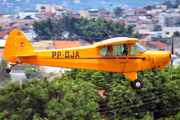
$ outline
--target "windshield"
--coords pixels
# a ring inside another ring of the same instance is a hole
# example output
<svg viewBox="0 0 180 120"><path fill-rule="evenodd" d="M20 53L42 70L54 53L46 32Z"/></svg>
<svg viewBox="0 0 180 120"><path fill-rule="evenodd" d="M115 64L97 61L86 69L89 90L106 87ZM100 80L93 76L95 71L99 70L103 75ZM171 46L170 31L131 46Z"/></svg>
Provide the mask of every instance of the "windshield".
<svg viewBox="0 0 180 120"><path fill-rule="evenodd" d="M134 43L134 45L140 53L143 53L148 50L142 46L138 43Z"/></svg>

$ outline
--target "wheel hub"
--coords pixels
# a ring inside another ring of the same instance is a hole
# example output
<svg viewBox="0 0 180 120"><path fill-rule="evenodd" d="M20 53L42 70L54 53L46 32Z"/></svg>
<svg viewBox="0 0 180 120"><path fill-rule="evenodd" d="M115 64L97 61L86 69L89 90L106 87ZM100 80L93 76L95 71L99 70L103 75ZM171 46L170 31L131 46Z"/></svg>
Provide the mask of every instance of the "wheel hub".
<svg viewBox="0 0 180 120"><path fill-rule="evenodd" d="M140 82L136 82L135 86L136 84L136 87L140 87L141 85L141 83Z"/></svg>

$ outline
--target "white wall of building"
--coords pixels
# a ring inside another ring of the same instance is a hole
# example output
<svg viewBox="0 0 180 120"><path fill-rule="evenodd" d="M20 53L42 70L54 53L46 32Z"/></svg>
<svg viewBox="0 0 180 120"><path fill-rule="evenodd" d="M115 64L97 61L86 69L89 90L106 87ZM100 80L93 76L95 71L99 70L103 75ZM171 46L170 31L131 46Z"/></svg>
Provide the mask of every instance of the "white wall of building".
<svg viewBox="0 0 180 120"><path fill-rule="evenodd" d="M35 19L36 15L36 13L34 12L19 12L19 17L20 19L24 19L26 16L30 16L31 18Z"/></svg>

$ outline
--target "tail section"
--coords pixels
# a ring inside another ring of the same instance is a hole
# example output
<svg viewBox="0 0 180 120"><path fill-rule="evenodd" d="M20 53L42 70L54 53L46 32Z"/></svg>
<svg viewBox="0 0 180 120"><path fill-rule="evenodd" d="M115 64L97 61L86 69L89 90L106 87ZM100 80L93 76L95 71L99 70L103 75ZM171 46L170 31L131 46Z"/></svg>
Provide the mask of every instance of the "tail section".
<svg viewBox="0 0 180 120"><path fill-rule="evenodd" d="M4 56L6 60L6 61L14 63L18 63L21 62L20 59L21 56L28 56L35 55L35 50L31 44L26 38L23 33L19 30L13 30L9 35L6 41L5 47L4 50Z"/></svg>

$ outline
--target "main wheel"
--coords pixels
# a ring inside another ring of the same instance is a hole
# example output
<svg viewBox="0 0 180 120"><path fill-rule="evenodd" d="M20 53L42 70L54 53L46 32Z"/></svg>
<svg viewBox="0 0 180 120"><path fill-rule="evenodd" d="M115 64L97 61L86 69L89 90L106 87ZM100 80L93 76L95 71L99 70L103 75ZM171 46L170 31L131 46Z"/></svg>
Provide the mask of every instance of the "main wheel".
<svg viewBox="0 0 180 120"><path fill-rule="evenodd" d="M132 83L132 80L130 84L133 89L141 89L143 86L143 81L139 79L134 80Z"/></svg>
<svg viewBox="0 0 180 120"><path fill-rule="evenodd" d="M6 73L10 73L11 71L11 69L10 68L6 68Z"/></svg>

